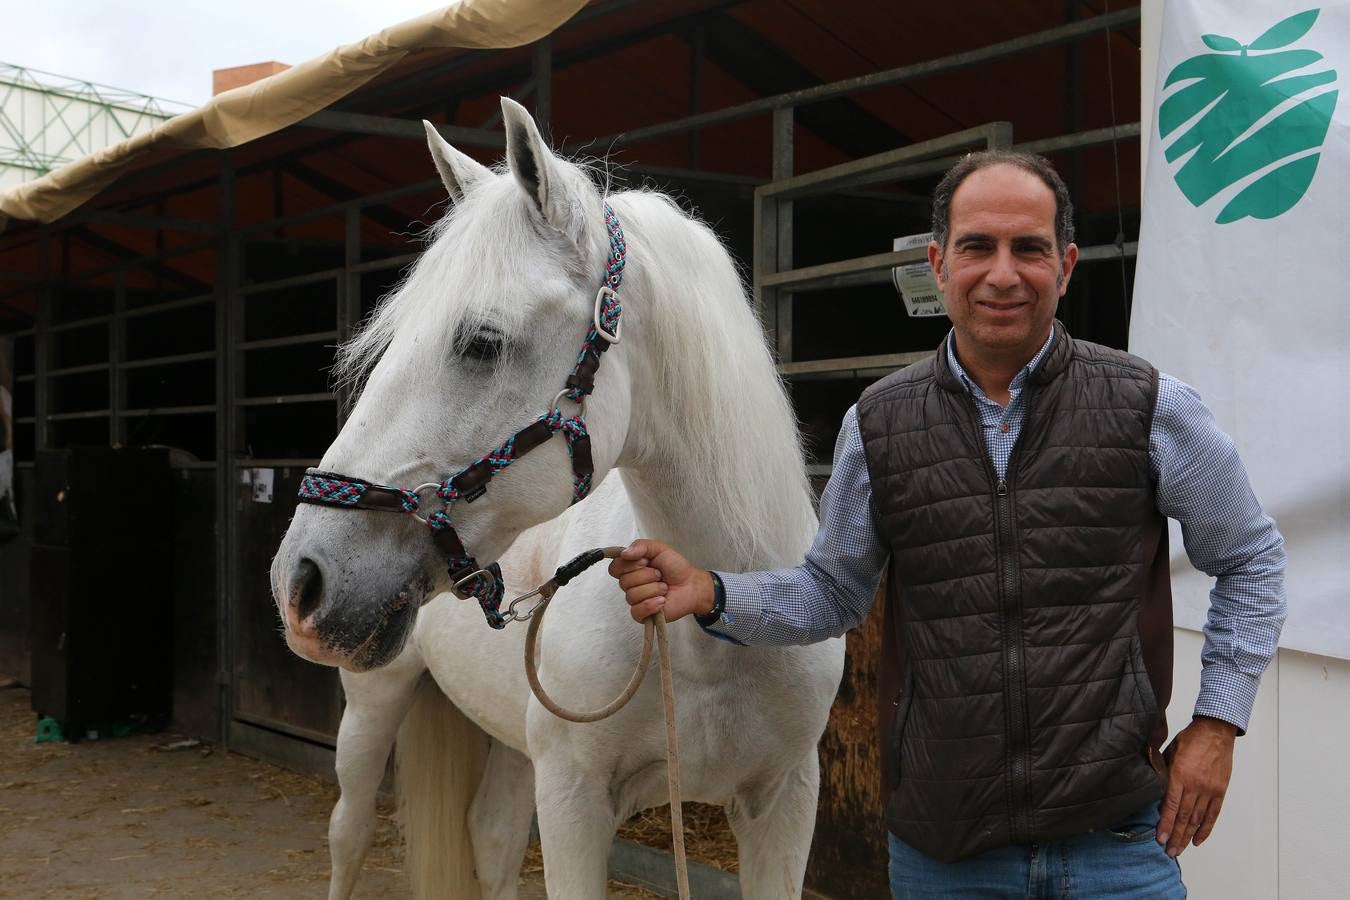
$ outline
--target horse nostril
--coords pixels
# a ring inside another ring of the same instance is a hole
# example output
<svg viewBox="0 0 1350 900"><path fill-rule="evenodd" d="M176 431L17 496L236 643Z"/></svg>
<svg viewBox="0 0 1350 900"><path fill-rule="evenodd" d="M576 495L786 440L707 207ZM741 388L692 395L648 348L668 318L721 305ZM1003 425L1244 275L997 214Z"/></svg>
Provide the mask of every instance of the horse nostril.
<svg viewBox="0 0 1350 900"><path fill-rule="evenodd" d="M297 567L294 584L298 596L297 609L299 620L303 621L320 608L323 594L323 578L319 567L312 561L306 558L301 559Z"/></svg>

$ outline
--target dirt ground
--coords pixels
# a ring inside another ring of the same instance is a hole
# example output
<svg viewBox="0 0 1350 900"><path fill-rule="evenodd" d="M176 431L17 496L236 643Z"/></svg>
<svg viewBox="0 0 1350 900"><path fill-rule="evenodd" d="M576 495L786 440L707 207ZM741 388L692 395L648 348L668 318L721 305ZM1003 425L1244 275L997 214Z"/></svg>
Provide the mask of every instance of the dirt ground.
<svg viewBox="0 0 1350 900"><path fill-rule="evenodd" d="M337 795L336 786L247 758L207 747L175 751L157 749L182 737L167 733L71 743L34 743L35 723L26 689L0 690L0 898L68 898L72 900L128 900L159 896L177 898L325 898L329 863L326 841L327 817ZM408 896L392 809L381 807L377 834L355 894L359 899ZM533 848L522 873L522 900L541 900L545 896L537 848ZM611 883L610 900L634 900L659 896L635 887Z"/></svg>

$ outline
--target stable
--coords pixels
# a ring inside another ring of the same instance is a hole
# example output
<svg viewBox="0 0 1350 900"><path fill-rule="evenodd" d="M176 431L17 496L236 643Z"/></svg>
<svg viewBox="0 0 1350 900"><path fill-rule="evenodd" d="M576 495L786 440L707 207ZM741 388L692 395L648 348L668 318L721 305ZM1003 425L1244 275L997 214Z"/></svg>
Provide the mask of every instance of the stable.
<svg viewBox="0 0 1350 900"><path fill-rule="evenodd" d="M28 680L46 649L29 642L35 602L29 582L38 453L72 447L165 446L172 472L161 514L149 523L174 550L171 571L146 573L171 588L172 719L178 728L296 767L328 772L343 701L335 672L296 659L280 640L267 572L303 476L337 432L347 400L328 378L334 350L398 281L447 199L425 150L423 118L459 149L494 163L504 147L498 96L526 102L561 152L591 159L613 186L649 184L679 195L715 228L740 260L805 433L814 476L825 477L840 415L867 383L930 352L947 329L946 318L909 316L893 282L893 269L923 259L922 249L895 249L895 238L925 233L935 178L964 151L1009 146L1050 155L1079 203L1080 268L1060 313L1075 336L1124 347L1139 216L1139 7L1103 12L1089 4L987 3L898 12L894 4L759 0L464 2L235 88L139 137L0 195L0 329L15 336L14 439L20 534L0 547L0 669ZM884 870L873 696L878 622L848 636L849 662L823 745L822 794L809 882L836 897L876 896Z"/></svg>

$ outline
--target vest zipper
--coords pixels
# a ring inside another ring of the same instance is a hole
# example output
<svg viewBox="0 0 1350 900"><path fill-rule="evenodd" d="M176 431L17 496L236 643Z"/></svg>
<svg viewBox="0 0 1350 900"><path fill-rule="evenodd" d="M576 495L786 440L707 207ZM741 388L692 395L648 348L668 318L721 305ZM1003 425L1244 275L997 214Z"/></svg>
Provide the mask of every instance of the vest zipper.
<svg viewBox="0 0 1350 900"><path fill-rule="evenodd" d="M1029 741L1023 637L1023 614L1019 576L1013 550L1014 527L1012 518L1010 478L1022 443L1022 434L1029 423L1033 393L1029 387L1024 389L1026 406L1022 425L1009 457L1005 477L998 478L989 451L977 405L969 390L967 395L978 442L993 491L995 514L996 559L999 573L1002 620L1001 636L1007 701L1006 763L1008 771L1008 797L1010 840L1014 843L1027 843L1029 839L1028 815L1031 803L1029 773Z"/></svg>

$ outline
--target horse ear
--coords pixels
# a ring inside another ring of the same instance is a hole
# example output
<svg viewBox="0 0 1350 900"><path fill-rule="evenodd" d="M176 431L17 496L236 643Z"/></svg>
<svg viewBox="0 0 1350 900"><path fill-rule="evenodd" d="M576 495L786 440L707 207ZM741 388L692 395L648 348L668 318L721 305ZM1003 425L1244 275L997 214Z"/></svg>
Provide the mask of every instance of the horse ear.
<svg viewBox="0 0 1350 900"><path fill-rule="evenodd" d="M555 158L544 142L533 119L525 108L511 98L502 96L501 104L507 137L507 157L510 170L546 222L562 233L569 233L569 209L564 197L564 183L554 165Z"/></svg>
<svg viewBox="0 0 1350 900"><path fill-rule="evenodd" d="M440 134L432 123L422 120L426 131L428 144L434 163L453 203L459 203L472 187L490 175L489 169L451 146Z"/></svg>

